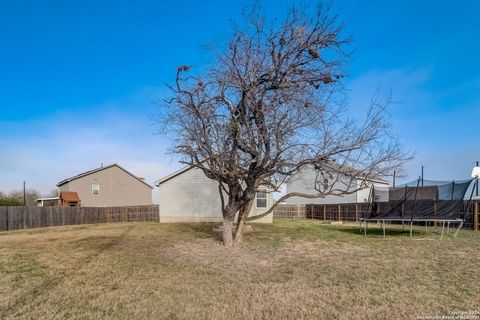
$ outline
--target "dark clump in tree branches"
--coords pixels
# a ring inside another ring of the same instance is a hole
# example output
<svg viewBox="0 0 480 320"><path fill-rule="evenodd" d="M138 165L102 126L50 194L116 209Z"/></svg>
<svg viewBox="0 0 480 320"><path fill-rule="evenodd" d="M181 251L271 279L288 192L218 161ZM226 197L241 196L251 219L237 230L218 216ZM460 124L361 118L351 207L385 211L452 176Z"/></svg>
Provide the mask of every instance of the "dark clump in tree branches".
<svg viewBox="0 0 480 320"><path fill-rule="evenodd" d="M269 24L256 7L248 13L243 28L234 27L225 49L216 58L216 63L200 75L194 73L190 66L178 66L175 84L170 86L172 97L166 100L161 111L162 128L174 136L173 152L181 156L184 163L201 169L207 177L217 182L224 220L223 237L225 246L240 242L244 223L257 217L248 217L258 187L265 186L272 192L277 191L287 178L310 166L316 168L318 180L327 174L345 182L341 177L349 176L362 177L363 184L341 188L334 183L328 188L319 188L316 182L314 194L288 193L280 201L296 196L311 198L350 193L364 187L369 178L387 175L408 159L397 139L390 134L385 114L387 101L373 100L362 123L348 118L346 106L339 101L344 92L341 81L345 75L345 65L349 57L345 49L351 39L343 37L342 26L328 8L322 7L312 16L293 8L282 23ZM235 231L232 224L238 212L238 219Z"/></svg>

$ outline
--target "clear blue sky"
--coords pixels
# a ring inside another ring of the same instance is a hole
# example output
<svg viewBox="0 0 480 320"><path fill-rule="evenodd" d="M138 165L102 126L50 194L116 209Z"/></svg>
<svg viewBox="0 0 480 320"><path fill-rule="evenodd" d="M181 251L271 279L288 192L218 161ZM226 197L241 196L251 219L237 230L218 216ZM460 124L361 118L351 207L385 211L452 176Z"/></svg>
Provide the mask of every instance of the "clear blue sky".
<svg viewBox="0 0 480 320"><path fill-rule="evenodd" d="M164 94L165 89L162 83L172 81L177 65L192 64L201 66L207 63L203 46L228 34L231 19L237 19L241 10L249 1L20 1L0 1L0 191L20 189L23 179L31 187L48 193L62 179L107 163L117 162L139 175L145 176L150 183L178 167L174 158L164 154L169 143L156 136L150 117L156 111L152 101ZM350 90L350 104L353 112L363 109L377 88L384 93L391 91L396 104L392 106L391 114L395 132L399 134L407 148L417 152L416 158L407 167L410 179L416 177L423 162L427 179L467 178L475 160L480 160L480 135L478 125L480 114L480 30L479 23L480 1L348 1L336 0L335 5L354 41L351 46L354 56L349 66L346 85ZM270 17L281 16L294 1L262 1L264 9Z"/></svg>

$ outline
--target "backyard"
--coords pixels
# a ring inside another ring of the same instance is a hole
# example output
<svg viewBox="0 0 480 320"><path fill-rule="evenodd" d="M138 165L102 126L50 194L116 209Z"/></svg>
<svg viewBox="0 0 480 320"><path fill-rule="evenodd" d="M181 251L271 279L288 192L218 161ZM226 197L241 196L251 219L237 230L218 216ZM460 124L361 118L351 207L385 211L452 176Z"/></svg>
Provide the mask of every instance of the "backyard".
<svg viewBox="0 0 480 320"><path fill-rule="evenodd" d="M414 241L399 227L388 226L385 239L377 226L372 226L367 237L360 234L357 225L325 225L307 220L297 221L279 219L272 225L256 225L254 232L246 234L242 246L228 249L220 244L219 236L211 230L216 224L183 224L127 223L57 227L0 233L0 318L51 319L71 318L76 319L309 319L328 318L351 319L415 319L422 316L452 315L456 312L478 312L480 297L480 232L461 231L458 238L445 237L441 240L431 227L426 235L424 228L417 228Z"/></svg>

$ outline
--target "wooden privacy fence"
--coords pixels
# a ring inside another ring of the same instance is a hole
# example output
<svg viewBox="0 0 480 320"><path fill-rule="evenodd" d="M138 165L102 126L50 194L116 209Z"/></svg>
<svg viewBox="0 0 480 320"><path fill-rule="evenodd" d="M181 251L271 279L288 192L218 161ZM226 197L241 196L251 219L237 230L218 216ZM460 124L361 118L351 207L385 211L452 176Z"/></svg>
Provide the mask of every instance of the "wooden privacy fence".
<svg viewBox="0 0 480 320"><path fill-rule="evenodd" d="M325 221L357 221L372 209L371 208L368 203L348 203L346 204L280 204L273 212L275 218L302 219L317 219ZM473 201L467 206L468 202L465 201L464 206L467 213L464 227L469 229L480 230L480 201ZM382 207L378 205L377 210L381 213Z"/></svg>
<svg viewBox="0 0 480 320"><path fill-rule="evenodd" d="M159 205L150 205L148 206L105 207L0 207L0 231L4 231L43 227L83 224L110 223L119 222L150 221L159 222Z"/></svg>
<svg viewBox="0 0 480 320"><path fill-rule="evenodd" d="M368 209L369 211L368 204L358 203L360 204L328 204L324 205L316 204L301 204L297 205L293 204L280 204L274 211L274 217L280 218L301 219L318 219L328 221L358 221Z"/></svg>

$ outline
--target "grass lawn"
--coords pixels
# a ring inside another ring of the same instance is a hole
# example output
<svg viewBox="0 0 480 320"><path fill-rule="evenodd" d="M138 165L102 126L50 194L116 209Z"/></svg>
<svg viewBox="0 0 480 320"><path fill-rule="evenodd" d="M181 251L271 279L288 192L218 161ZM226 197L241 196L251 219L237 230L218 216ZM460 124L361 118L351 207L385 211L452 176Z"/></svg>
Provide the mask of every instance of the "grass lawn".
<svg viewBox="0 0 480 320"><path fill-rule="evenodd" d="M438 235L422 234L422 228L417 229L416 240L409 240L407 231L390 226L384 239L378 227L372 226L368 237L361 235L357 225L323 225L317 222L276 220L274 224L257 226L254 232L246 235L242 247L227 249L220 245L218 235L212 232L213 224L176 224L136 223L61 227L0 233L0 319L65 319L364 319L414 319L418 316L448 315L455 311L480 311L480 233L462 231L456 240L449 237L439 240Z"/></svg>

